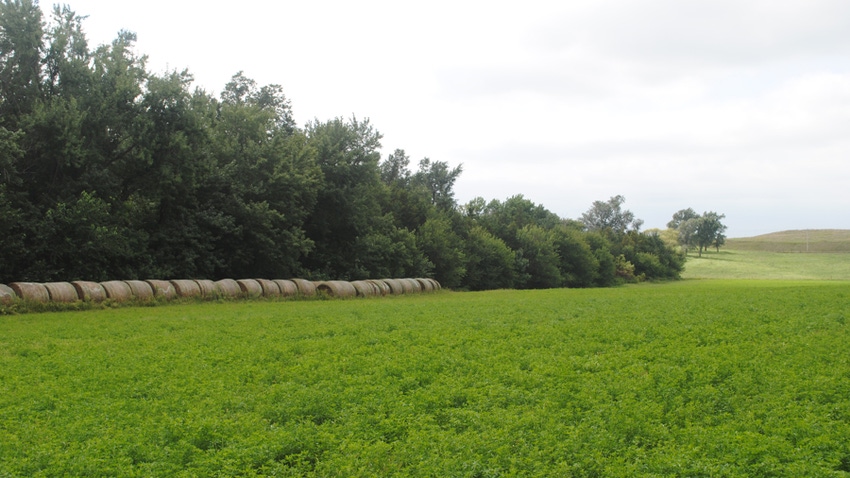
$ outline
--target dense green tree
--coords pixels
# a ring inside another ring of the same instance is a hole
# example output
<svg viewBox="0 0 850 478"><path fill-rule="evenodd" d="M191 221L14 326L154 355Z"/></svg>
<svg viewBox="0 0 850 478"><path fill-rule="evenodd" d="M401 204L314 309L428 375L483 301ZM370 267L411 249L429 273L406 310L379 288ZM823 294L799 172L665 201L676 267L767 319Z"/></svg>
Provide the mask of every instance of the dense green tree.
<svg viewBox="0 0 850 478"><path fill-rule="evenodd" d="M517 232L518 253L524 261L524 270L519 271L524 281L517 284L520 288L550 288L561 287L563 280L559 267L561 261L556 250L552 231L530 223Z"/></svg>
<svg viewBox="0 0 850 478"><path fill-rule="evenodd" d="M417 237L420 249L433 265L433 277L440 282L443 287L452 288L460 288L463 284L463 279L466 273L464 247L463 240L453 231L451 222L448 216L448 212L435 210L418 230Z"/></svg>
<svg viewBox="0 0 850 478"><path fill-rule="evenodd" d="M692 208L688 208L680 210L673 214L672 219L667 224L667 228L672 229L678 229L683 222L690 220L700 218L699 214L695 212Z"/></svg>
<svg viewBox="0 0 850 478"><path fill-rule="evenodd" d="M464 243L464 252L466 260L466 276L463 283L469 290L482 290L510 288L514 287L516 258L514 253L504 242L480 226L472 226Z"/></svg>
<svg viewBox="0 0 850 478"><path fill-rule="evenodd" d="M318 195L316 205L305 224L306 235L315 243L315 249L304 261L306 267L318 277L345 279L351 274L358 256L358 237L370 234L374 221L382 216L379 200L382 193L379 166L381 136L367 120L359 122L355 117L348 121L337 118L326 122L313 121L308 124L306 129L310 144L317 151L317 160L322 172L324 181Z"/></svg>
<svg viewBox="0 0 850 478"><path fill-rule="evenodd" d="M590 209L582 214L581 220L589 231L603 232L610 235L620 235L625 234L628 228L638 231L644 222L640 219L636 219L632 211L621 209L625 199L621 194L610 198L608 202L598 201L594 201Z"/></svg>
<svg viewBox="0 0 850 478"><path fill-rule="evenodd" d="M518 232L525 227L533 225L549 230L561 223L559 217L541 205L538 205L521 195L515 195L502 202L494 199L481 210L474 213L479 223L497 237L501 239L513 249L517 250L521 248L518 237ZM466 207L469 212L473 208L480 207L480 204L474 205L470 203Z"/></svg>
<svg viewBox="0 0 850 478"><path fill-rule="evenodd" d="M438 161L432 161L427 158L423 158L419 164L419 170L412 178L413 183L421 185L430 193L432 204L442 210L448 210L453 209L456 205L453 190L454 184L462 171L462 165L459 165L454 168L450 168L446 162Z"/></svg>
<svg viewBox="0 0 850 478"><path fill-rule="evenodd" d="M582 232L571 227L564 225L553 229L553 242L559 258L558 266L563 280L563 285L567 287L591 287L599 274L599 262L591 249Z"/></svg>
<svg viewBox="0 0 850 478"><path fill-rule="evenodd" d="M698 220L696 231L694 235L700 257L703 250L706 250L721 241L725 241L724 233L727 227L720 222L726 216L712 211L710 212L705 212Z"/></svg>
<svg viewBox="0 0 850 478"><path fill-rule="evenodd" d="M412 173L408 156L399 148L381 162L381 134L366 120L309 121L303 129L296 125L290 102L279 85L261 86L241 72L234 75L217 98L193 86L189 71L148 72L145 56L135 53L135 34L121 30L113 42L90 49L83 30L83 19L66 6L56 6L48 23L34 0L0 0L0 280L128 279L150 277L306 277L338 279L434 275L445 287L474 289L612 285L623 279L673 277L678 269L670 249L636 232L640 225L618 195L606 203L597 201L581 222L563 219L519 194L502 201L477 198L458 208L453 188L463 168L424 158ZM711 238L719 247L723 228Z"/></svg>
<svg viewBox="0 0 850 478"><path fill-rule="evenodd" d="M42 53L44 42L44 25L43 16L37 2L32 0L3 0L0 4L0 117L7 127L16 128L16 120L31 111L33 106L41 94Z"/></svg>
<svg viewBox="0 0 850 478"><path fill-rule="evenodd" d="M413 231L419 228L426 220L430 211L435 208L431 194L423 182L415 180L409 169L409 158L402 149L396 149L386 160L380 163L380 169L381 179L387 189L383 204L383 211L392 215L398 226Z"/></svg>

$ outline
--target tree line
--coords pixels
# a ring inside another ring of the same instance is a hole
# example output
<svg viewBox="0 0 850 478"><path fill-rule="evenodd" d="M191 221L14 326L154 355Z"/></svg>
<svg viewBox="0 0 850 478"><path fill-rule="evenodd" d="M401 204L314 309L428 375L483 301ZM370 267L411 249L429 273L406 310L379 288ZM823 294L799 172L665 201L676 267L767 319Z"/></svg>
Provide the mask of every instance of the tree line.
<svg viewBox="0 0 850 478"><path fill-rule="evenodd" d="M352 280L387 277L434 277L446 287L460 289L578 287L607 286L627 281L677 278L685 259L657 235L640 232L641 221L624 208L622 195L594 203L580 220L564 219L519 194L502 201L479 198L459 205L452 190L463 168L426 158L414 164L402 148L382 158L381 134L368 120L339 118L296 125L290 102L279 85L261 86L240 72L233 76L218 96L191 86L193 79L189 71L149 72L145 57L134 51L135 35L122 30L110 44L90 48L83 29L83 18L66 6L55 6L50 19L45 20L36 0L1 0L0 21L0 282L153 278L297 277Z"/></svg>

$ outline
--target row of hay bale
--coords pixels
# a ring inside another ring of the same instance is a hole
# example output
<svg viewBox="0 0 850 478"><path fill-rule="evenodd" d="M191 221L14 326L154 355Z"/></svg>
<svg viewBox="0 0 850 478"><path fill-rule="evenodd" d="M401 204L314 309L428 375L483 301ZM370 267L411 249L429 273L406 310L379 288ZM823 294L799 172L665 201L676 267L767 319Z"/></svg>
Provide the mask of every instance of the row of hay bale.
<svg viewBox="0 0 850 478"><path fill-rule="evenodd" d="M204 280L136 280L96 282L84 281L40 283L28 282L17 282L6 285L0 284L0 303L9 303L17 299L41 302L103 301L108 299L116 301L187 298L195 297L208 298L239 298L313 296L322 293L334 297L379 296L436 291L440 289L440 284L432 279L389 279L354 281L311 281L303 279L278 280L256 279L223 279L218 281Z"/></svg>

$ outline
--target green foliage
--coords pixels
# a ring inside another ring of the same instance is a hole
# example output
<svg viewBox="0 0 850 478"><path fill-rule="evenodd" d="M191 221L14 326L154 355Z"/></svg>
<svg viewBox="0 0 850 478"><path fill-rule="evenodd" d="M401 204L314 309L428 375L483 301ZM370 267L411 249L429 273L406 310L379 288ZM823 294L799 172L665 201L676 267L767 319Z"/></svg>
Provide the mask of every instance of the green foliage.
<svg viewBox="0 0 850 478"><path fill-rule="evenodd" d="M466 275L464 285L471 290L507 289L514 287L515 275L515 254L504 242L480 226L472 226L465 241Z"/></svg>
<svg viewBox="0 0 850 478"><path fill-rule="evenodd" d="M634 231L639 230L644 221L637 219L631 211L621 209L625 199L621 194L610 198L608 202L598 201L594 201L590 209L582 214L581 221L589 231L600 232L614 236L624 235L630 226Z"/></svg>
<svg viewBox="0 0 850 478"><path fill-rule="evenodd" d="M41 314L2 318L0 333L0 471L11 476L790 476L842 476L850 459L850 382L846 370L848 327L847 283L790 283L743 281L687 281L598 290L505 291L346 301L222 303Z"/></svg>
<svg viewBox="0 0 850 478"><path fill-rule="evenodd" d="M523 260L524 268L517 272L526 279L516 285L520 288L552 288L561 286L563 280L559 268L560 259L555 248L552 232L535 225L527 225L517 232L516 242L518 246L517 253Z"/></svg>
<svg viewBox="0 0 850 478"><path fill-rule="evenodd" d="M0 282L123 279L150 277L305 277L323 279L435 276L445 287L462 289L608 286L617 283L615 257L624 254L644 279L675 277L675 266L665 259L667 251L624 244L625 223L639 227L631 212L621 210L622 196L594 205L594 210L608 209L603 235L590 240L579 221L565 220L520 195L488 202L480 198L458 208L453 188L463 168L424 157L412 173L408 156L399 148L381 162L381 134L365 119L313 120L300 129L281 85L260 85L240 71L227 82L218 98L192 86L193 76L187 71L148 72L144 55L135 51L136 34L121 30L112 42L90 49L83 27L84 19L67 6L56 6L47 23L33 0L1 0L0 5L0 239Z"/></svg>
<svg viewBox="0 0 850 478"><path fill-rule="evenodd" d="M727 227L720 221L726 216L715 212L706 212L701 216L695 213L692 209L688 208L675 213L672 220L668 223L668 227L678 231L678 241L686 253L690 247L697 247L699 256L710 247L714 247L718 251L721 246L725 244L726 238L724 233Z"/></svg>
<svg viewBox="0 0 850 478"><path fill-rule="evenodd" d="M418 230L417 238L423 253L433 265L433 276L444 288L458 288L462 286L466 271L463 239L452 230L452 225L447 213L435 211Z"/></svg>
<svg viewBox="0 0 850 478"><path fill-rule="evenodd" d="M553 229L553 244L560 261L559 267L565 287L591 287L599 274L600 265L583 233L576 229L565 226L561 226Z"/></svg>

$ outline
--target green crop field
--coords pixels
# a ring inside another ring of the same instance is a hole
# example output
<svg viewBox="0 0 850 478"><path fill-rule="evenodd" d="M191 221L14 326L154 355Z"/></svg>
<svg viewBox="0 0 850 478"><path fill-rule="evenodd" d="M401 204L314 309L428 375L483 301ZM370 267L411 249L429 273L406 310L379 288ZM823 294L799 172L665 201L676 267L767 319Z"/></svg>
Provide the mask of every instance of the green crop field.
<svg viewBox="0 0 850 478"><path fill-rule="evenodd" d="M589 476L850 476L850 282L693 280L607 289L444 293L365 300L215 303L38 314L0 317L0 476Z"/></svg>

